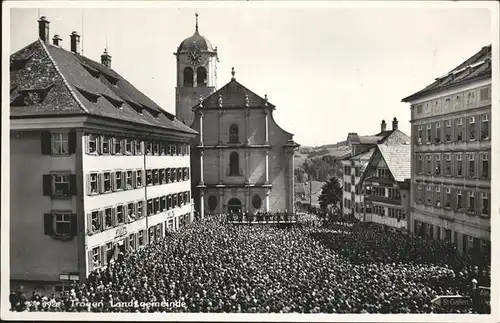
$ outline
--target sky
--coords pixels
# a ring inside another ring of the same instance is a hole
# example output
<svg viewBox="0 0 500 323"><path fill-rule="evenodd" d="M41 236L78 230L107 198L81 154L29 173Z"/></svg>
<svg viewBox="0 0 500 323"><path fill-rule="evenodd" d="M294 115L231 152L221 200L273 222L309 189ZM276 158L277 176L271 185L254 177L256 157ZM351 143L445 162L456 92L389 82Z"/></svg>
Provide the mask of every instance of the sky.
<svg viewBox="0 0 500 323"><path fill-rule="evenodd" d="M490 10L486 8L454 7L451 2L445 7L427 6L406 8L330 7L294 8L285 4L278 7L253 7L249 6L219 7L203 5L197 8L195 3L189 7L151 8L23 8L11 9L10 32L10 54L38 39L37 21L40 15L46 16L50 23L50 38L57 33L63 38L62 46L69 50L69 36L72 31L80 32L84 55L99 62L105 46L112 57L112 68L128 80L167 111L175 113L176 60L174 54L181 41L195 33L195 12L199 13L199 32L218 48L220 60L218 68L218 89L230 81L232 66L239 82L262 97L267 94L270 102L277 106L273 117L281 127L294 134L295 141L304 146L316 146L345 140L349 132L367 135L379 133L381 120L385 118L389 128L394 117L399 120L399 128L410 136L410 104L402 103L401 99L421 89L492 42Z"/></svg>

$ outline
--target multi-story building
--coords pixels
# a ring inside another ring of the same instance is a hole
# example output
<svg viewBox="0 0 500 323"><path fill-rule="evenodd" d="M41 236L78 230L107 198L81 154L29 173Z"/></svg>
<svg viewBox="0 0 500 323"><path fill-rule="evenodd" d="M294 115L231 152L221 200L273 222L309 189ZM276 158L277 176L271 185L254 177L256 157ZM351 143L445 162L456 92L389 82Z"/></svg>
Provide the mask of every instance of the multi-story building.
<svg viewBox="0 0 500 323"><path fill-rule="evenodd" d="M165 235L165 231L178 229L192 220L189 142L197 133L161 108L111 68L111 57L105 50L100 64L82 55L79 48L80 36L74 31L70 36L70 50L62 49L60 36L55 35L51 44L49 38L49 21L43 16L39 21L39 39L10 56L11 101L10 106L11 197L10 202L10 270L12 284L34 289L61 289L65 282L83 280L91 270L104 267L120 253L138 248Z"/></svg>
<svg viewBox="0 0 500 323"><path fill-rule="evenodd" d="M431 85L402 100L411 104L412 139L411 144L412 159L411 184L412 232L438 239L445 239L454 243L462 253L481 254L489 254L490 249L491 157L491 45L485 47L444 76L437 78Z"/></svg>
<svg viewBox="0 0 500 323"><path fill-rule="evenodd" d="M231 81L216 91L218 54L208 39L200 35L196 18L195 33L181 43L176 52L178 80L176 113L178 117L187 121L199 134L193 142L192 164L193 180L193 191L195 195L196 207L202 216L206 213L221 213L233 211L240 211L254 213L258 211L273 212L294 212L294 151L298 146L293 139L293 134L284 131L275 121L273 117L275 106L253 92L235 80L233 68Z"/></svg>
<svg viewBox="0 0 500 323"><path fill-rule="evenodd" d="M356 188L363 194L363 221L374 223L390 228L406 232L408 228L409 202L410 198L409 190L410 174L410 142L402 143L390 144L386 142L375 147Z"/></svg>
<svg viewBox="0 0 500 323"><path fill-rule="evenodd" d="M392 122L392 130L387 130L386 120L382 120L380 133L369 136L360 136L356 133L349 133L346 142L351 152L346 156L341 159L342 168L343 172L342 179L343 194L342 198L343 204L343 213L346 215L352 215L363 222L364 218L364 212L363 207L364 197L359 185L360 179L377 145L382 143L395 144L400 144L410 141L409 137L398 129L398 121L395 117Z"/></svg>

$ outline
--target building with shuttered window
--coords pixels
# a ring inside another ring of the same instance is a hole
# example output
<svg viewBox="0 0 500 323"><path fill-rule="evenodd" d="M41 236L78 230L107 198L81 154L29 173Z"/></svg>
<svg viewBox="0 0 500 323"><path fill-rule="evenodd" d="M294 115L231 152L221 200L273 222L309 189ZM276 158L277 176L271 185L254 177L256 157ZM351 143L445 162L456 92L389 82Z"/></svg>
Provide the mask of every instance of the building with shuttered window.
<svg viewBox="0 0 500 323"><path fill-rule="evenodd" d="M61 289L66 281L83 280L91 270L104 267L116 258L119 252L138 248L165 235L168 230L175 230L191 222L193 218L190 177L190 141L197 133L153 102L111 68L111 57L105 50L99 63L81 55L79 48L80 36L75 32L70 35L70 51L61 47L61 38L56 35L49 42L49 21L43 17L39 21L39 39L10 56L11 103L10 108L11 134L10 267L12 287L20 284L31 289Z"/></svg>
<svg viewBox="0 0 500 323"><path fill-rule="evenodd" d="M491 174L491 45L485 47L444 76L436 78L435 82L403 100L411 105L412 141L411 200L412 216L411 229L413 233L454 242L461 253L475 255L490 253Z"/></svg>

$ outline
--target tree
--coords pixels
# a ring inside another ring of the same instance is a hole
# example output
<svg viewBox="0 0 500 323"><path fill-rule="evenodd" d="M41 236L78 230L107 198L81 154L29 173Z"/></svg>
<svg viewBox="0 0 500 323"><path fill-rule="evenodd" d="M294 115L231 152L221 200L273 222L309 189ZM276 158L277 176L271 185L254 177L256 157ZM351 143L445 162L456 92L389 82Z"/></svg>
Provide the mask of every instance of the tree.
<svg viewBox="0 0 500 323"><path fill-rule="evenodd" d="M321 209L326 210L330 205L336 208L340 208L342 200L342 189L339 182L337 178L333 176L322 186L322 190L320 195L318 199Z"/></svg>

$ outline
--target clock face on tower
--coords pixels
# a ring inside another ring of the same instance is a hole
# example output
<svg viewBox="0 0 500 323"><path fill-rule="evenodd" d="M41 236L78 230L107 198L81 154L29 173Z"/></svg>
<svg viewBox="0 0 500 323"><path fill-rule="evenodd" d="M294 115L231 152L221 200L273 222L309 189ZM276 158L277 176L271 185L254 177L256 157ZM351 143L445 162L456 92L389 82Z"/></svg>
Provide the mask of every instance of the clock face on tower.
<svg viewBox="0 0 500 323"><path fill-rule="evenodd" d="M201 53L198 51L195 50L188 53L188 60L192 65L196 65L200 64L201 60Z"/></svg>

